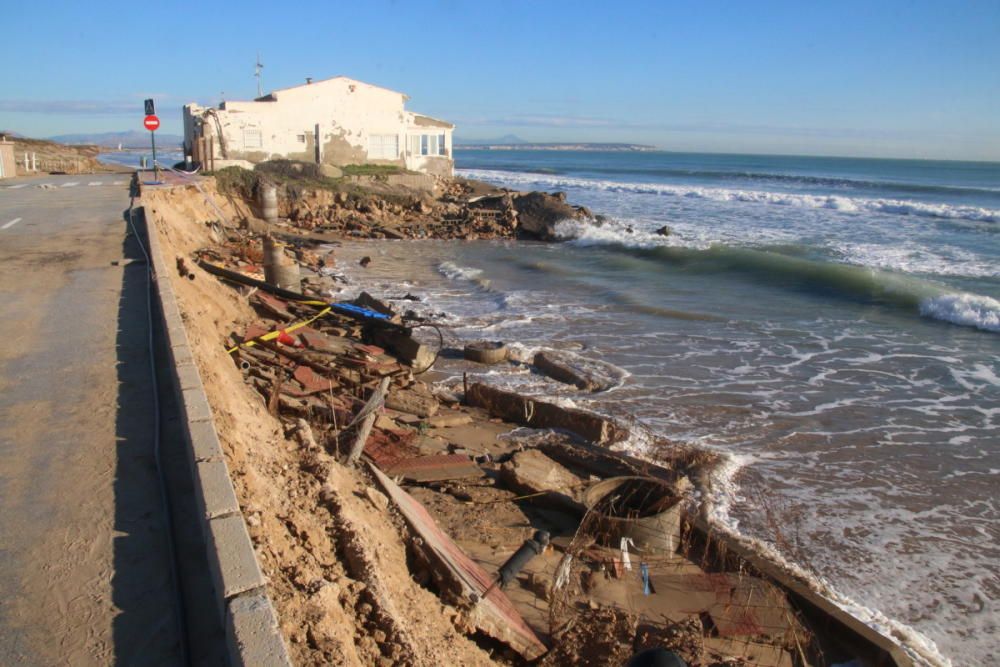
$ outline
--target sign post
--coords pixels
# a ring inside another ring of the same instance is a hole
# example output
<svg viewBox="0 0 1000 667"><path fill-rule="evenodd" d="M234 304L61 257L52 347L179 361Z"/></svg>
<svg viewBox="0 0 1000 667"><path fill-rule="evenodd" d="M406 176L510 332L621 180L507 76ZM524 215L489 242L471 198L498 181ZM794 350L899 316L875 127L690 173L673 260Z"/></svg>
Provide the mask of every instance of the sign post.
<svg viewBox="0 0 1000 667"><path fill-rule="evenodd" d="M150 132L151 138L152 154L154 173L154 181L159 181L158 165L156 159L155 132L160 127L160 122L158 118L155 114L155 108L154 101L152 98L144 100L144 105L145 117L143 123L144 127Z"/></svg>

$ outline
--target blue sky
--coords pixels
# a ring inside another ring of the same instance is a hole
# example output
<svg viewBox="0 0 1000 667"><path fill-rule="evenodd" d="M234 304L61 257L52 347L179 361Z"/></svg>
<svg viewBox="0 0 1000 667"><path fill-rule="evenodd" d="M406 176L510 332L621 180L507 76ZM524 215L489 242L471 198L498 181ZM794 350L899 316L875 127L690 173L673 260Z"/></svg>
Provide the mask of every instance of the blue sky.
<svg viewBox="0 0 1000 667"><path fill-rule="evenodd" d="M165 132L180 133L180 105L189 101L216 103L220 98L249 99L257 93L252 69L257 50L263 54L265 90L341 74L409 93L409 108L456 122L458 139L491 138L511 133L532 141L616 141L650 143L669 150L881 156L1000 160L1000 1L900 2L464 2L456 0L413 2L220 3L132 2L11 2L5 7L0 52L0 127L34 136L141 128L142 98L155 96Z"/></svg>

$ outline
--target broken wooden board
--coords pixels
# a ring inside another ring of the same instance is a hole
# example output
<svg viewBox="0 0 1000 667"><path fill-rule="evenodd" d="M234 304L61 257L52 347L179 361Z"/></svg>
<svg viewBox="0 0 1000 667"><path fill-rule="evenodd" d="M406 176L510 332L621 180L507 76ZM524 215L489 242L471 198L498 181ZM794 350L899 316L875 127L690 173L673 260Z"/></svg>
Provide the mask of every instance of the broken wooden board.
<svg viewBox="0 0 1000 667"><path fill-rule="evenodd" d="M294 315L289 311L287 302L279 298L262 291L259 291L254 294L254 300L263 310L276 317L288 321L294 319Z"/></svg>
<svg viewBox="0 0 1000 667"><path fill-rule="evenodd" d="M332 354L347 354L355 345L347 338L333 336L315 330L309 327L303 327L296 332L299 338L305 346L312 350Z"/></svg>
<svg viewBox="0 0 1000 667"><path fill-rule="evenodd" d="M576 409L563 408L553 404L528 398L515 393L503 391L480 383L475 383L469 387L466 399L469 405L486 409L493 416L499 417L507 421L522 424L536 428L549 428L560 429L571 432L591 442L603 445L608 445L625 440L628 435L628 430L609 419L596 414Z"/></svg>
<svg viewBox="0 0 1000 667"><path fill-rule="evenodd" d="M410 528L421 537L421 544L414 543L436 567L459 587L464 601L472 604L468 612L470 623L489 636L510 646L529 661L540 656L548 650L527 624L501 589L492 586L494 579L458 547L448 535L444 533L423 506L376 467L370 466L372 473L382 488L399 509Z"/></svg>
<svg viewBox="0 0 1000 667"><path fill-rule="evenodd" d="M440 454L402 459L383 469L388 474L395 478L401 477L409 481L418 482L444 481L476 477L482 477L484 473L468 456L453 454Z"/></svg>

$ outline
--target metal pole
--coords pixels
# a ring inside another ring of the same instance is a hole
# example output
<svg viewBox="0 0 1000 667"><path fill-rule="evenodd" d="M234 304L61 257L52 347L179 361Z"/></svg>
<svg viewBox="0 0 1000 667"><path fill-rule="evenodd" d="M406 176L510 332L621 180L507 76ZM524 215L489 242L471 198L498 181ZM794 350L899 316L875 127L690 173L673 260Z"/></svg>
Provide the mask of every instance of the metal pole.
<svg viewBox="0 0 1000 667"><path fill-rule="evenodd" d="M156 160L155 132L155 131L150 131L151 136L152 150L152 154L154 174L154 181L159 181L158 170L158 166Z"/></svg>

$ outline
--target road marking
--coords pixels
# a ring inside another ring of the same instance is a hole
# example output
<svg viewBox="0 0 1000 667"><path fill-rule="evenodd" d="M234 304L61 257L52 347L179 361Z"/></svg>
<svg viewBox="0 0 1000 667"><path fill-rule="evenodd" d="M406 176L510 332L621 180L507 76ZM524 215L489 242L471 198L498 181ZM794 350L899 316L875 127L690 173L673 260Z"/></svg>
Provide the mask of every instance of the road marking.
<svg viewBox="0 0 1000 667"><path fill-rule="evenodd" d="M67 182L62 185L62 187L73 187L79 185L79 182Z"/></svg>
<svg viewBox="0 0 1000 667"><path fill-rule="evenodd" d="M16 218L11 221L3 225L0 229L5 230L15 225L20 222L23 218Z"/></svg>
<svg viewBox="0 0 1000 667"><path fill-rule="evenodd" d="M19 189L24 187L28 184L18 184L16 185L12 185L7 187L7 189Z"/></svg>
<svg viewBox="0 0 1000 667"><path fill-rule="evenodd" d="M128 181L124 181L118 180L120 181L114 181L113 180L112 185L123 185Z"/></svg>
<svg viewBox="0 0 1000 667"><path fill-rule="evenodd" d="M89 186L99 186L103 185L103 182L101 181L97 181L93 182L89 182L88 185Z"/></svg>

